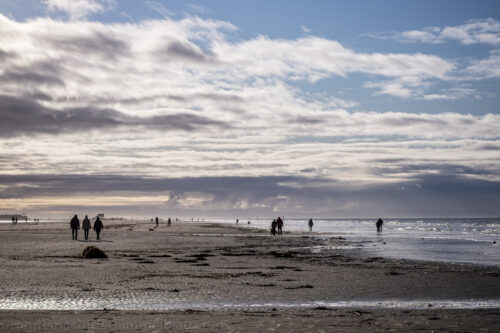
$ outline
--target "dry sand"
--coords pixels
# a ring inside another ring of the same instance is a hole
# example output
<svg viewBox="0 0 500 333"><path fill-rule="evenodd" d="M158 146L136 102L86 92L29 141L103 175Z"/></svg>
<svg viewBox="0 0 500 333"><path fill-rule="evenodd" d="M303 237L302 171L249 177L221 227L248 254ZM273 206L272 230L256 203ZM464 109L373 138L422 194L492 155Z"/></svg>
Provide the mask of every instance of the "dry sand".
<svg viewBox="0 0 500 333"><path fill-rule="evenodd" d="M0 332L54 332L77 331L85 332L224 331L304 331L441 331L500 331L500 309L477 309L461 310L439 309L432 306L432 300L500 299L500 268L417 262L371 258L348 248L349 240L316 238L312 233L272 237L263 231L204 223L174 222L170 229L163 223L156 229L152 223L108 222L102 233L102 242L95 241L95 233L91 232L91 241L83 241L83 231L79 235L79 241L72 241L69 223L9 224L0 224L0 307L6 299L20 299L33 306L37 300L53 299L55 305L72 311L22 310L0 310ZM425 309L330 308L310 305L315 301L395 300L429 300L430 306ZM118 300L121 305L136 304L134 310L95 309L83 311L91 300ZM78 256L86 245L96 245L108 255L109 259L83 259ZM336 244L340 249L330 253L316 253L317 249ZM153 310L150 304L155 303L170 310ZM142 312L136 309L139 304L148 304ZM254 309L250 304L269 304ZM221 303L234 305L221 309ZM310 306L296 306L302 302ZM76 311L80 303L83 310Z"/></svg>

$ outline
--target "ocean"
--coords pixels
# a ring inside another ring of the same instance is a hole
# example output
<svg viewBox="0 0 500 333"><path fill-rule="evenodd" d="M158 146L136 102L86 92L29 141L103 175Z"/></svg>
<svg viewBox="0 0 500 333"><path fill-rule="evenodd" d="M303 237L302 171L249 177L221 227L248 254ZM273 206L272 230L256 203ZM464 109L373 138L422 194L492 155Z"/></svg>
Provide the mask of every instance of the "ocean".
<svg viewBox="0 0 500 333"><path fill-rule="evenodd" d="M318 219L314 220L313 232L318 233L318 237L343 237L350 241L353 241L354 247L366 252L370 255L388 258L484 265L493 266L500 266L500 218L414 218L410 219L396 218L384 219L383 232L377 233L375 225L376 219ZM288 231L308 233L307 219L285 219L284 228L284 235ZM239 226L246 227L269 229L271 221L259 219L240 219ZM216 220L215 222L222 223L235 224L235 220ZM328 245L316 251L329 251ZM333 251L337 249L333 247L329 248Z"/></svg>

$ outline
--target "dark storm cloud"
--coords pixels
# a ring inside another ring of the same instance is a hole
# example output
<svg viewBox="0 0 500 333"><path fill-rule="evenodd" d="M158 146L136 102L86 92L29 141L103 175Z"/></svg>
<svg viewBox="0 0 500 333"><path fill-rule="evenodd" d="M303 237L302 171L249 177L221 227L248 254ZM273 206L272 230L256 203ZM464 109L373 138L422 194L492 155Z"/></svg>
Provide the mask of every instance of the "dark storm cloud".
<svg viewBox="0 0 500 333"><path fill-rule="evenodd" d="M381 122L387 125L394 126L407 126L416 124L423 125L428 125L443 126L448 125L446 121L442 119L437 119L435 118L431 119L410 115L399 115L396 117L392 117L384 118Z"/></svg>
<svg viewBox="0 0 500 333"><path fill-rule="evenodd" d="M159 116L137 120L130 123L135 123L138 125L145 125L151 128L156 128L164 130L181 130L192 131L200 128L213 126L220 128L229 128L228 124L218 121L212 120L208 118L192 114L175 114L171 115Z"/></svg>
<svg viewBox="0 0 500 333"><path fill-rule="evenodd" d="M317 117L297 116L299 117L292 118L290 121L291 123L306 124L310 125L321 124L325 122L325 120Z"/></svg>
<svg viewBox="0 0 500 333"><path fill-rule="evenodd" d="M483 144L485 145L480 145L476 148L480 150L491 151L498 151L500 150L500 146L499 145L491 144Z"/></svg>
<svg viewBox="0 0 500 333"><path fill-rule="evenodd" d="M112 59L129 54L130 51L129 46L125 41L106 35L100 32L91 32L90 36L68 36L44 35L40 38L52 47L65 51L78 54L84 56L97 54L108 59Z"/></svg>
<svg viewBox="0 0 500 333"><path fill-rule="evenodd" d="M231 103L242 103L246 100L240 96L233 94L211 93L198 93L196 94L187 94L183 95L177 94L170 94L164 97L179 102L183 102L187 103L195 101L199 101L200 99L204 100L208 100L216 102Z"/></svg>
<svg viewBox="0 0 500 333"><path fill-rule="evenodd" d="M419 174L431 171L441 176L477 175L475 176L488 175L494 175L498 174L498 170L492 170L485 168L481 168L477 167L475 168L458 164L432 163L420 163L418 164L404 164L388 167L387 168L381 167L374 169L375 174L383 174L385 175L407 173L415 173ZM389 161L388 164L393 163Z"/></svg>
<svg viewBox="0 0 500 333"><path fill-rule="evenodd" d="M42 85L40 84L55 86L64 86L64 82L60 78L56 76L26 71L12 72L14 71L5 71L0 77L0 83L9 83L14 82L17 84L25 85L26 84L33 84Z"/></svg>
<svg viewBox="0 0 500 333"><path fill-rule="evenodd" d="M295 181L296 177L219 177L189 178L154 178L119 176L90 176L70 175L66 176L50 175L32 175L20 176L0 175L0 183L9 187L1 192L1 198L14 197L27 197L41 195L63 194L74 191L80 193L92 192L123 191L151 192L168 191L176 192L197 191L210 193L219 198L231 197L236 192L267 195L274 195L280 193L278 182ZM18 183L25 184L32 184L27 192L23 186L15 187Z"/></svg>
<svg viewBox="0 0 500 333"><path fill-rule="evenodd" d="M241 103L246 102L244 98L234 94L222 93L217 93L212 93L180 94L166 94L148 95L140 97L132 97L110 96L102 95L104 96L88 96L82 97L76 96L56 98L57 102L83 103L103 105L109 104L136 105L144 103L156 102L162 99L165 99L179 103L190 104L199 104L202 100L220 103Z"/></svg>
<svg viewBox="0 0 500 333"><path fill-rule="evenodd" d="M38 101L51 101L53 100L52 96L51 96L40 91L34 91L30 93L29 93L24 96L26 99Z"/></svg>
<svg viewBox="0 0 500 333"><path fill-rule="evenodd" d="M373 159L372 162L375 163L388 163L401 164L408 160L407 159L399 158L383 158L379 159Z"/></svg>
<svg viewBox="0 0 500 333"><path fill-rule="evenodd" d="M176 114L146 118L128 116L114 110L88 107L84 108L68 108L61 110L57 110L45 107L36 101L32 100L0 95L0 136L10 136L19 134L48 133L57 134L94 129L109 128L123 126L143 126L159 130L181 130L190 131L206 127L226 128L229 126L222 122L215 121L205 117L192 114Z"/></svg>
<svg viewBox="0 0 500 333"><path fill-rule="evenodd" d="M0 61L5 61L10 58L14 58L16 55L12 52L8 52L1 49L0 50Z"/></svg>
<svg viewBox="0 0 500 333"><path fill-rule="evenodd" d="M156 214L167 211L171 214L212 214L220 216L237 216L241 213L262 216L273 216L277 214L300 217L310 216L323 217L366 217L391 216L395 217L489 216L498 216L500 209L497 204L500 199L500 182L476 180L455 176L423 176L413 181L360 187L320 178L294 177L215 177L174 179L115 176L25 176L0 175L0 183L5 186L0 192L0 198L23 198L60 195L89 194L126 191L137 193L163 193L171 200L157 207L147 207L149 214ZM187 192L196 192L210 195L211 199L200 207L182 207L178 205ZM142 214L144 208L139 205L127 207L107 207L115 214ZM246 201L247 207L237 206L241 201Z"/></svg>
<svg viewBox="0 0 500 333"><path fill-rule="evenodd" d="M62 69L57 64L43 61L45 62L36 62L27 66L15 66L4 71L0 76L0 84L15 84L23 87L30 86L46 85L51 86L65 86L65 82L61 79Z"/></svg>
<svg viewBox="0 0 500 333"><path fill-rule="evenodd" d="M189 61L202 63L215 62L213 55L205 54L198 48L190 44L183 42L178 41L174 41L169 43L168 45L162 53L162 55L166 57L166 60L172 60L170 59Z"/></svg>

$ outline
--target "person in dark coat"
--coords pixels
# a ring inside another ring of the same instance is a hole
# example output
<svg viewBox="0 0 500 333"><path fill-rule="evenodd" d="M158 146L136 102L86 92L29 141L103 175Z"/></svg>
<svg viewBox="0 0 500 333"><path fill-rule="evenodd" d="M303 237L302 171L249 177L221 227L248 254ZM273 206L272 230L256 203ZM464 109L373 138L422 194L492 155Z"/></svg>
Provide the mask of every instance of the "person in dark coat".
<svg viewBox="0 0 500 333"><path fill-rule="evenodd" d="M382 226L384 222L383 221L381 218L379 218L376 223L377 232L382 232Z"/></svg>
<svg viewBox="0 0 500 333"><path fill-rule="evenodd" d="M78 230L80 227L80 222L76 214L75 215L71 220L70 222L70 226L72 230L72 238L73 240L77 240Z"/></svg>
<svg viewBox="0 0 500 333"><path fill-rule="evenodd" d="M278 217L277 221L276 219L276 223L278 230L278 235L282 235L282 230L283 224L284 224L282 219L280 218L282 217Z"/></svg>
<svg viewBox="0 0 500 333"><path fill-rule="evenodd" d="M85 217L83 221L82 222L82 228L84 231L84 236L85 240L88 240L89 233L90 227L91 229L91 224L90 220L89 220L87 215L85 215Z"/></svg>
<svg viewBox="0 0 500 333"><path fill-rule="evenodd" d="M156 228L157 228L159 224L159 218L157 217L155 218Z"/></svg>
<svg viewBox="0 0 500 333"><path fill-rule="evenodd" d="M171 218L169 217L167 222L167 226L170 227L171 225Z"/></svg>
<svg viewBox="0 0 500 333"><path fill-rule="evenodd" d="M97 235L96 239L99 240L100 240L100 233L103 228L103 224L99 217L98 216L95 222L94 221L94 226L93 228L95 231Z"/></svg>
<svg viewBox="0 0 500 333"><path fill-rule="evenodd" d="M309 218L308 224L310 232L311 230L312 232L313 222L312 217L310 220Z"/></svg>
<svg viewBox="0 0 500 333"><path fill-rule="evenodd" d="M271 224L271 228L270 231L273 236L277 235L276 234L276 220L274 219Z"/></svg>

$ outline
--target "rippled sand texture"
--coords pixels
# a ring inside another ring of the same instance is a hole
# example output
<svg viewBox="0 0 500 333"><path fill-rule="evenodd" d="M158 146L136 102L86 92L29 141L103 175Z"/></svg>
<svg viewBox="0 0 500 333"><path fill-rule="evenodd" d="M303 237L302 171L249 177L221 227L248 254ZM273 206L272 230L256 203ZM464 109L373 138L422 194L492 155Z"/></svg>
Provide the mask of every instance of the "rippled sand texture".
<svg viewBox="0 0 500 333"><path fill-rule="evenodd" d="M72 241L70 231L66 224L0 225L0 309L0 331L65 331L69 329L103 331L144 331L177 329L181 331L199 329L215 331L226 328L243 331L292 328L297 331L323 330L331 331L349 327L359 330L393 328L397 330L432 329L494 330L499 327L498 304L500 297L500 269L492 267L486 268L469 266L423 263L367 257L353 249L348 239L322 239L306 236L271 237L261 231L198 223L182 222L168 228L164 225L154 229L152 224L124 223L118 224L108 223L102 234L102 241ZM77 257L85 245L94 245L105 251L109 259L85 259ZM439 304L461 304L475 304L491 304L485 309L452 310L440 308ZM339 249L335 253L317 251L323 247ZM380 303L380 308L365 306L363 302ZM400 309L382 306L399 302ZM48 310L88 310L82 312ZM477 317L476 321L464 320L468 317ZM74 323L81 323L76 327L66 326ZM87 326L99 322L101 326ZM352 306L337 306L348 303Z"/></svg>

